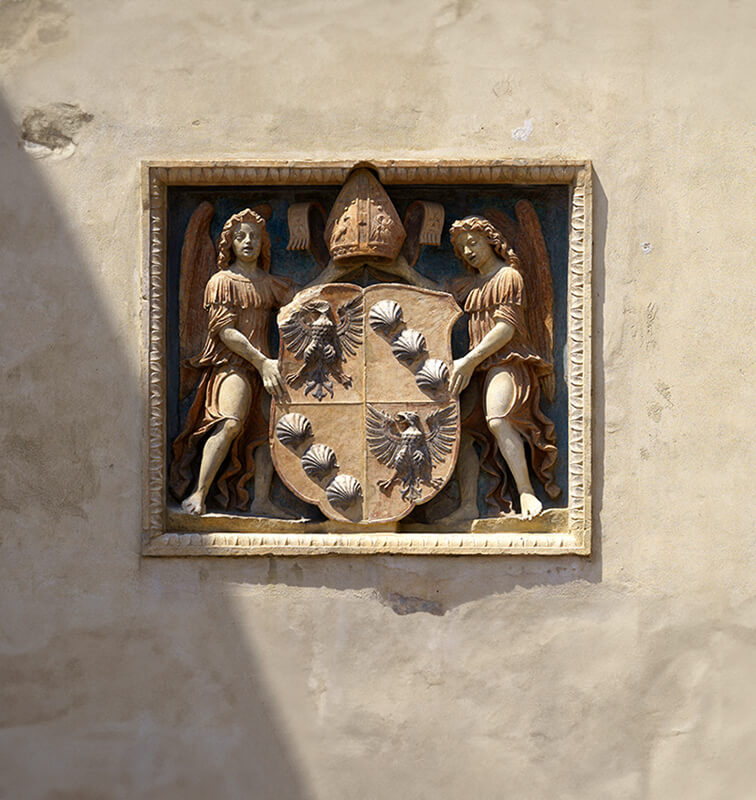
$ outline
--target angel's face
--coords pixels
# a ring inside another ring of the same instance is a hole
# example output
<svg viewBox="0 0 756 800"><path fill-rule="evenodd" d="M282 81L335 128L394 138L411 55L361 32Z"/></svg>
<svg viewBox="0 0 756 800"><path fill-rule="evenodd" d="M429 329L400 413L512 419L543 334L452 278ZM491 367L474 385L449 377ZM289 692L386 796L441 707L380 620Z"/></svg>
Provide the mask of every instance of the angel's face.
<svg viewBox="0 0 756 800"><path fill-rule="evenodd" d="M467 264L472 268L477 270L481 270L495 258L493 251L487 239L483 234L473 231L463 231L458 234L456 243L459 251Z"/></svg>
<svg viewBox="0 0 756 800"><path fill-rule="evenodd" d="M259 225L254 223L242 222L235 228L232 239L232 246L236 259L244 263L254 263L260 255L262 240L262 233Z"/></svg>

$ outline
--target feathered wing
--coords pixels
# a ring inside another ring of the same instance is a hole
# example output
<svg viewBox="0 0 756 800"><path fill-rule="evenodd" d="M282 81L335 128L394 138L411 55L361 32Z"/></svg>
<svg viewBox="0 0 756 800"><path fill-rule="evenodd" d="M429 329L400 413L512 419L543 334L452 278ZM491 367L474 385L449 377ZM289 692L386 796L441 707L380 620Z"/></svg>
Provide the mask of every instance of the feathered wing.
<svg viewBox="0 0 756 800"><path fill-rule="evenodd" d="M501 233L509 244L513 247L517 236L517 223L507 214L495 208L489 208L485 210L485 216Z"/></svg>
<svg viewBox="0 0 756 800"><path fill-rule="evenodd" d="M301 358L310 342L312 333L310 327L305 321L302 308L294 312L283 321L279 323L279 332L285 343L288 350L292 353L295 358Z"/></svg>
<svg viewBox="0 0 756 800"><path fill-rule="evenodd" d="M432 462L437 465L442 462L452 453L457 437L458 416L456 404L436 410L427 416L425 422L428 432L425 440Z"/></svg>
<svg viewBox="0 0 756 800"><path fill-rule="evenodd" d="M553 295L549 257L539 220L533 206L529 201L521 200L515 206L516 222L506 214L496 209L487 209L485 215L498 229L520 258L526 297L525 313L527 326L534 349L549 368L539 377L546 398L553 402L556 387L553 369Z"/></svg>
<svg viewBox="0 0 756 800"><path fill-rule="evenodd" d="M368 404L366 416L366 439L371 452L382 465L393 466L401 441L401 435L394 419L390 416Z"/></svg>
<svg viewBox="0 0 756 800"><path fill-rule="evenodd" d="M205 287L216 267L216 251L210 233L210 225L214 215L214 207L210 202L204 201L199 205L190 218L185 234L182 248L179 287L179 336L180 358L180 399L183 400L192 390L200 373L186 361L201 352L207 331L207 314L203 303Z"/></svg>
<svg viewBox="0 0 756 800"><path fill-rule="evenodd" d="M553 401L555 394L555 382L553 370L553 292L549 257L540 223L534 208L529 201L521 200L514 206L518 222L518 231L514 249L521 259L526 295L526 319L532 343L537 353L551 369L541 377L541 384L548 400Z"/></svg>
<svg viewBox="0 0 756 800"><path fill-rule="evenodd" d="M362 293L339 306L337 313L339 319L336 330L343 353L354 356L363 340L364 328L364 309Z"/></svg>

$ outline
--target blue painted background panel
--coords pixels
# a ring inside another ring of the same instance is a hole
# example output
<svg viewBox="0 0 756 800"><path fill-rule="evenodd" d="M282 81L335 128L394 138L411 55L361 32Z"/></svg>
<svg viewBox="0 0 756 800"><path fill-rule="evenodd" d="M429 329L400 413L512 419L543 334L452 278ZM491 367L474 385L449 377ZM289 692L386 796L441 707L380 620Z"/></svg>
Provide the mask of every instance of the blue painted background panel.
<svg viewBox="0 0 756 800"><path fill-rule="evenodd" d="M488 208L497 208L514 218L514 204L523 198L533 203L542 226L550 258L554 293L554 328L557 395L553 403L542 402L542 408L556 424L559 452L555 479L564 494L555 501L548 498L537 480L533 482L536 492L546 507L564 506L567 487L567 389L565 379L565 356L567 321L567 274L569 238L569 188L565 186L515 186L487 185L439 185L385 186L401 218L412 200L424 200L442 203L446 213L441 247L423 247L416 269L438 283L465 274L465 270L454 254L448 233L452 221L473 214L482 214ZM168 435L170 443L180 431L191 397L179 408L178 392L179 343L178 338L178 294L181 250L184 234L191 215L201 202L208 201L216 207L210 235L215 239L229 216L245 208L263 203L271 204L273 214L267 224L272 246L272 273L288 277L301 287L316 277L320 268L307 251L286 251L288 239L287 209L292 203L319 200L328 212L336 199L340 186L277 186L273 187L170 187L168 191L167 302L168 386ZM455 358L467 350L467 324L464 316L455 327L453 339ZM271 330L271 354L278 351L277 331ZM321 515L303 506L302 512L317 518ZM286 504L298 507L298 503L287 495ZM273 492L280 495L285 489L278 484Z"/></svg>

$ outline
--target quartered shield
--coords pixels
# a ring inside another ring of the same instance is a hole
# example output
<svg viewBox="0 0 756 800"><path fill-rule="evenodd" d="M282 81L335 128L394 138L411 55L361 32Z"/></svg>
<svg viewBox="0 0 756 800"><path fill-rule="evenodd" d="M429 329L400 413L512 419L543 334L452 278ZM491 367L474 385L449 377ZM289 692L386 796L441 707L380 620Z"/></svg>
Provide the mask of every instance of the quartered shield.
<svg viewBox="0 0 756 800"><path fill-rule="evenodd" d="M364 288L349 284L326 284L301 291L279 313L280 350L279 363L287 391L286 400L273 400L270 433L272 458L282 480L300 498L319 507L330 519L366 523L389 522L406 516L415 505L431 500L451 477L457 457L460 435L459 401L448 389L451 360L451 329L462 312L448 293L396 284L380 284Z"/></svg>

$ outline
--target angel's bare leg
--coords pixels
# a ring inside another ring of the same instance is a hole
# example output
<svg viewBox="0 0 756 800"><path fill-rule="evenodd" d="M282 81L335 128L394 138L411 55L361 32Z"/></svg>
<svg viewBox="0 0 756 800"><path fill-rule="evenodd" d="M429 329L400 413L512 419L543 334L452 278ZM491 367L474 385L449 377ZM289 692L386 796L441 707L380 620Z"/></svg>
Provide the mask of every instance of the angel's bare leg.
<svg viewBox="0 0 756 800"><path fill-rule="evenodd" d="M516 389L514 379L506 367L494 371L488 380L485 392L485 407L488 426L495 437L499 448L514 477L520 497L521 513L524 518L529 519L542 511L542 505L535 495L531 484L523 441L521 436L506 418L514 399Z"/></svg>
<svg viewBox="0 0 756 800"><path fill-rule="evenodd" d="M197 485L195 491L182 502L182 509L191 514L197 515L204 514L206 510L206 498L212 483L220 466L227 454L234 440L242 430L243 426L242 420L246 418L251 400L251 394L249 385L245 378L240 375L231 373L224 378L218 393L218 409L225 418L220 421L206 441L203 448Z"/></svg>
<svg viewBox="0 0 756 800"><path fill-rule="evenodd" d="M456 476L459 484L460 494L460 505L454 512L443 519L444 523L457 523L477 518L478 514L477 495L480 466L478 456L475 450L472 437L467 434L463 434L460 443L460 449L456 469Z"/></svg>
<svg viewBox="0 0 756 800"><path fill-rule="evenodd" d="M254 456L255 461L254 492L253 502L250 507L250 511L254 516L258 516L291 519L296 516L276 505L270 498L270 492L274 470L268 443L259 446L255 449ZM260 400L264 418L269 421L270 411L270 397L266 393Z"/></svg>

